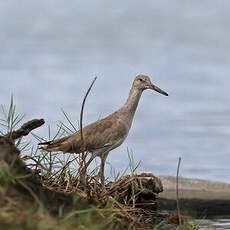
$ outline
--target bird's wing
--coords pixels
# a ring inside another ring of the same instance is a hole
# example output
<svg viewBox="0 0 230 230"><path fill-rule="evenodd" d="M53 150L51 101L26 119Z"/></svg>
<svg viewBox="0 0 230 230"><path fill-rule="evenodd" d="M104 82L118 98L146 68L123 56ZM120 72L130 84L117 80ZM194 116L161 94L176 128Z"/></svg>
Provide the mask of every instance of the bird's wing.
<svg viewBox="0 0 230 230"><path fill-rule="evenodd" d="M101 119L101 120L91 124L92 125L86 126L83 130L83 135L85 140L85 144L88 149L92 149L97 148L109 147L117 144L126 137L127 133L127 128L123 123L118 120L108 117L105 119Z"/></svg>
<svg viewBox="0 0 230 230"><path fill-rule="evenodd" d="M63 142L67 140L69 136L65 136L67 137L60 138L58 139L45 142L41 142L37 144L39 145L55 145Z"/></svg>
<svg viewBox="0 0 230 230"><path fill-rule="evenodd" d="M111 148L111 149L115 148L121 144L125 138L127 134L127 126L118 119L114 119L111 115L106 118L97 121L83 128L83 136L85 149L88 151L92 151L96 149L105 148ZM60 151L72 153L78 153L82 150L82 146L81 135L80 130L75 133L71 135L55 140L49 142L41 143L47 145L41 149L44 151Z"/></svg>

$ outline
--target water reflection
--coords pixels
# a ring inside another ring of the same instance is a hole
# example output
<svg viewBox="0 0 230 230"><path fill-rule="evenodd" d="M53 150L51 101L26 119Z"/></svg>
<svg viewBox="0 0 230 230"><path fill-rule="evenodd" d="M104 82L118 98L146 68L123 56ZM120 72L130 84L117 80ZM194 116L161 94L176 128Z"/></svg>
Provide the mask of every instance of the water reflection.
<svg viewBox="0 0 230 230"><path fill-rule="evenodd" d="M197 223L200 223L201 228L199 229L202 230L217 230L230 229L230 219L226 218L219 218L215 219L210 219L196 220Z"/></svg>

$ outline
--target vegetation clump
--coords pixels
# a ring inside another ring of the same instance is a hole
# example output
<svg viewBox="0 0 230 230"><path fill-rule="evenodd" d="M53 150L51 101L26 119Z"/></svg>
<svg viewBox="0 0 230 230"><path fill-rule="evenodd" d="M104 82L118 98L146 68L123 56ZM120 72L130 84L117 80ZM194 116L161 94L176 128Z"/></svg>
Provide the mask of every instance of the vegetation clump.
<svg viewBox="0 0 230 230"><path fill-rule="evenodd" d="M24 116L15 115L15 106L12 99L8 113L7 114L2 106L3 114L6 116L1 120L0 153L0 229L37 229L41 230L60 229L80 229L91 229L95 230L100 229L122 229L159 229L167 223L172 222L171 229L176 228L178 217L174 216L174 218L167 213L160 212L157 202L156 197L163 189L160 179L151 174L143 174L137 175L135 172L136 167L133 161L132 155L129 154L131 174L122 177L118 175L113 182L107 183L105 187L102 187L97 175L97 168L88 173L86 180L86 184L82 184L81 171L88 153L84 152L76 156L68 155L67 159L62 159L58 153L46 153L28 148L29 144L23 142L22 138L27 135L34 129L44 124L44 119L36 119L23 124L20 129L15 130ZM61 135L71 131L64 123L61 123L57 135ZM196 229L185 223L183 229ZM40 141L44 139L33 134L32 135Z"/></svg>

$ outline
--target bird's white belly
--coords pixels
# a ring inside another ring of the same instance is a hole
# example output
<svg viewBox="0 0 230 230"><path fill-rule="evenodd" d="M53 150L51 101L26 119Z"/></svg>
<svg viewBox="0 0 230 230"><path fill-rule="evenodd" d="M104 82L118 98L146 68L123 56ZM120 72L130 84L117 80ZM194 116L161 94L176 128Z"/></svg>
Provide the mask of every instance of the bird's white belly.
<svg viewBox="0 0 230 230"><path fill-rule="evenodd" d="M125 135L125 137L119 140L114 142L115 143L109 143L105 144L105 146L101 148L89 151L93 154L93 156L97 157L95 156L100 156L105 153L105 154L118 147L123 143L126 137Z"/></svg>

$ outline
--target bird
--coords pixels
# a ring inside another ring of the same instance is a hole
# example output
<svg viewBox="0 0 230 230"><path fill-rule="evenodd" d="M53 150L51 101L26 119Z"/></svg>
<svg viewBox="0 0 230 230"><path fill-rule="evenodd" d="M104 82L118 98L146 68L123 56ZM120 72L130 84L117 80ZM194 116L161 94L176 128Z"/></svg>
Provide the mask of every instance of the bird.
<svg viewBox="0 0 230 230"><path fill-rule="evenodd" d="M104 168L106 159L110 151L118 147L123 143L127 136L131 127L132 123L142 92L148 89L153 90L163 95L168 96L168 93L167 93L153 84L148 76L141 74L136 76L134 80L127 99L125 103L121 108L109 115L104 118L98 120L86 126L82 129L82 133L84 138L84 150L92 154L89 159L86 163L83 169L83 174L85 178L86 172L88 167L95 157L100 157L101 161L99 173L102 186L104 186L105 179L104 174ZM46 142L39 143L39 145L43 145L40 150L47 152L60 151L64 153L82 153L82 145L81 132L79 129L78 131L70 135L61 138Z"/></svg>

